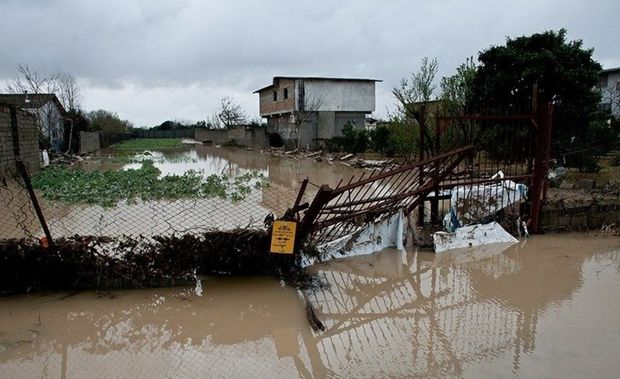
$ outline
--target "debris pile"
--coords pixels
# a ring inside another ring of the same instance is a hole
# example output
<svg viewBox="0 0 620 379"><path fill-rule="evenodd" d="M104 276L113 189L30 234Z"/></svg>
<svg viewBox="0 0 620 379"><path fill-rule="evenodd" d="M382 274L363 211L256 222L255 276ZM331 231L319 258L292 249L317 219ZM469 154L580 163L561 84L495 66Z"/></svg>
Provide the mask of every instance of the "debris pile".
<svg viewBox="0 0 620 379"><path fill-rule="evenodd" d="M118 238L83 236L59 239L47 247L37 241L22 239L0 240L0 294L4 294L42 290L133 288L181 285L195 282L195 275L246 275L261 274L276 275L286 282L300 288L309 285L310 278L301 270L298 259L291 255L269 254L270 235L268 231L260 229L239 229L230 231L208 231L199 235L161 236L151 238L141 237L136 238L126 237Z"/></svg>

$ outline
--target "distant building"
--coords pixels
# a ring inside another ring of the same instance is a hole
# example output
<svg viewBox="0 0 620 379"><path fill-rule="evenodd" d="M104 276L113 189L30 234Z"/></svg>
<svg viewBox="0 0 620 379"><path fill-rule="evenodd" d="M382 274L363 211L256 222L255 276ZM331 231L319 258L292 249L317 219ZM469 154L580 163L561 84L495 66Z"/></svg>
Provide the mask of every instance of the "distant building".
<svg viewBox="0 0 620 379"><path fill-rule="evenodd" d="M620 119L620 67L615 68L606 69L601 72L598 85L598 88L602 90L602 95L601 106L605 109L610 111L612 115L618 119Z"/></svg>
<svg viewBox="0 0 620 379"><path fill-rule="evenodd" d="M38 122L42 136L48 139L51 146L52 151L60 152L62 148L64 137L64 127L66 112L64 108L58 99L55 94L26 94L0 94L0 104L15 105L33 114Z"/></svg>
<svg viewBox="0 0 620 379"><path fill-rule="evenodd" d="M366 115L372 113L375 109L375 83L380 80L364 79L309 77L273 77L273 83L254 92L259 94L260 116L267 119L267 133L277 133L287 145L308 148L313 148L319 146L325 140L342 134L342 128L348 123L359 129L364 128Z"/></svg>

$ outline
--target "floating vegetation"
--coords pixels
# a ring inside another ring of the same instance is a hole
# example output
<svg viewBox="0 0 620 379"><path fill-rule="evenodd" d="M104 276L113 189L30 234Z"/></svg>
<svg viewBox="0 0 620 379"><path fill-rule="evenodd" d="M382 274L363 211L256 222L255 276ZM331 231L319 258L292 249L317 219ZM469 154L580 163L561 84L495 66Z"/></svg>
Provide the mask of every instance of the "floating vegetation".
<svg viewBox="0 0 620 379"><path fill-rule="evenodd" d="M177 148L184 146L182 142L184 139L176 138L178 139L170 138L140 138L136 139L131 139L122 141L111 146L113 148L119 150L155 150Z"/></svg>
<svg viewBox="0 0 620 379"><path fill-rule="evenodd" d="M138 153L126 151L121 151L116 154L107 160L112 163L128 164L141 163L147 160L151 160L155 163L198 163L198 159L187 155L163 156L155 156L149 151Z"/></svg>
<svg viewBox="0 0 620 379"><path fill-rule="evenodd" d="M129 202L169 199L221 198L236 201L242 200L254 189L258 189L267 184L263 174L257 173L248 173L243 175L231 177L213 174L205 177L201 171L191 170L181 175L169 175L160 177L160 171L154 165L153 160L143 160L140 168L117 171L111 170L90 172L68 168L63 166L51 167L35 175L32 179L33 187L42 191L43 197L47 199L72 203L96 204L106 207L114 206L123 199Z"/></svg>

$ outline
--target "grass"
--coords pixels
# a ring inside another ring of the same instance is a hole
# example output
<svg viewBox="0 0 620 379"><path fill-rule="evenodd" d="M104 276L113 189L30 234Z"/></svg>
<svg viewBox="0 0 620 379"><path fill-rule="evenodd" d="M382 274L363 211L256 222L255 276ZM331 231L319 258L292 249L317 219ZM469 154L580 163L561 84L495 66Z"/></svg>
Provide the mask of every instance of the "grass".
<svg viewBox="0 0 620 379"><path fill-rule="evenodd" d="M153 138L140 138L138 139L131 139L119 142L111 146L113 148L119 150L155 150L177 148L183 146L182 139Z"/></svg>
<svg viewBox="0 0 620 379"><path fill-rule="evenodd" d="M60 166L43 170L32 178L33 187L42 191L43 197L47 199L77 204L78 203L98 205L105 207L115 206L121 199L130 202L166 199L213 198L229 199L234 202L241 200L255 188L260 188L264 183L262 174L250 173L234 177L228 177L224 175L211 175L205 178L199 171L189 171L181 175L170 175L159 178L160 171L156 168L151 160L145 160L139 169L132 169L120 171L98 171L88 172Z"/></svg>

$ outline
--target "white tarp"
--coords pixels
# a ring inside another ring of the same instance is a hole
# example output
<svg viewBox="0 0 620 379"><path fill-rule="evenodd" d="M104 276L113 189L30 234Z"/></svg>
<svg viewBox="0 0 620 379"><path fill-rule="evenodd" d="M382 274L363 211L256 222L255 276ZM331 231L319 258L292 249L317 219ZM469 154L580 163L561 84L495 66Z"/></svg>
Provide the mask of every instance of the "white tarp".
<svg viewBox="0 0 620 379"><path fill-rule="evenodd" d="M404 234L406 229L404 224L405 220L402 211L398 212L367 225L361 227L352 233L333 241L317 246L320 253L320 258L308 257L304 257L301 263L302 267L308 267L319 261L362 255L371 254L388 247L395 247L399 249L403 249Z"/></svg>
<svg viewBox="0 0 620 379"><path fill-rule="evenodd" d="M492 222L488 224L481 224L462 227L455 230L455 232L437 232L433 234L434 247L437 254L449 250L463 248L493 244L513 244L519 241L511 235L500 225L496 222Z"/></svg>
<svg viewBox="0 0 620 379"><path fill-rule="evenodd" d="M445 230L451 232L455 231L459 227L470 225L479 222L488 216L500 210L526 199L527 187L509 180L504 180L498 183L481 185L455 187L452 191L450 203L450 210L443 220ZM491 178L494 179L500 179L504 177L503 171L500 171Z"/></svg>

